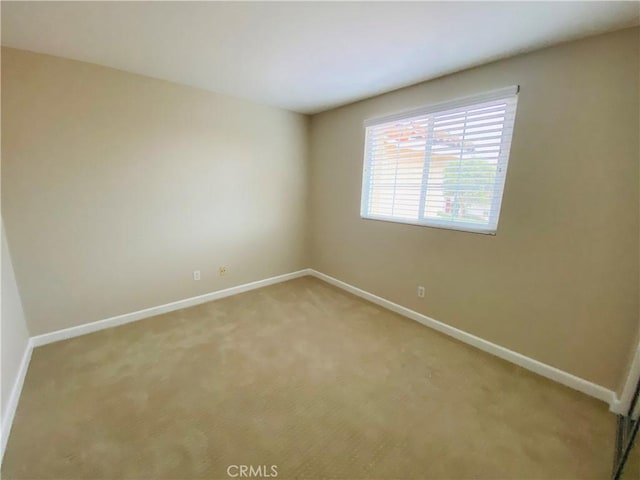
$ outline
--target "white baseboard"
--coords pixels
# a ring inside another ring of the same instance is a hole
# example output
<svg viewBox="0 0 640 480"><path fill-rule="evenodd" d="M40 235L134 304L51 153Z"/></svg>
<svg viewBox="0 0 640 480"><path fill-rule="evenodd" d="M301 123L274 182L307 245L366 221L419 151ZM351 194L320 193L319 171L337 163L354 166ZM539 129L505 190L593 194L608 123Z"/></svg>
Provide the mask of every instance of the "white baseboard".
<svg viewBox="0 0 640 480"><path fill-rule="evenodd" d="M640 380L640 343L637 348L629 370L625 384L620 398L616 400L615 405L610 409L615 413L625 414L629 411L635 390L637 385Z"/></svg>
<svg viewBox="0 0 640 480"><path fill-rule="evenodd" d="M55 342L122 325L146 318L193 306L278 283L308 275L318 278L378 305L404 316L491 354L562 384L608 403L612 412L621 413L628 396L626 386L620 401L614 392L606 388L483 339L399 305L312 269L304 269L299 271L257 281L202 295L85 324L31 337L28 344L21 363L19 372L8 402L7 411L2 420L0 460L3 456L27 371L33 348ZM630 373L630 378L640 367L640 347Z"/></svg>
<svg viewBox="0 0 640 480"><path fill-rule="evenodd" d="M608 403L612 412L619 413L615 410L618 406L616 393L611 390L549 365L543 363L521 354L441 322L363 290L310 268L311 275L362 298L454 338L547 378Z"/></svg>
<svg viewBox="0 0 640 480"><path fill-rule="evenodd" d="M271 285L304 276L309 274L308 268L294 272L285 274L205 294L177 301L162 305L104 319L60 330L31 337L34 347L40 346L59 341L118 326L154 316L193 306Z"/></svg>
<svg viewBox="0 0 640 480"><path fill-rule="evenodd" d="M5 414L2 419L1 431L0 460L2 461L28 368L33 348L114 327L161 314L197 305L230 296L311 274L307 268L297 271L261 280L166 304L85 324L31 337L24 353L16 380L9 399Z"/></svg>
<svg viewBox="0 0 640 480"><path fill-rule="evenodd" d="M13 387L10 394L4 415L2 419L0 446L0 462L4 455L8 439L15 415L30 361L33 348L33 343L30 338L26 346Z"/></svg>

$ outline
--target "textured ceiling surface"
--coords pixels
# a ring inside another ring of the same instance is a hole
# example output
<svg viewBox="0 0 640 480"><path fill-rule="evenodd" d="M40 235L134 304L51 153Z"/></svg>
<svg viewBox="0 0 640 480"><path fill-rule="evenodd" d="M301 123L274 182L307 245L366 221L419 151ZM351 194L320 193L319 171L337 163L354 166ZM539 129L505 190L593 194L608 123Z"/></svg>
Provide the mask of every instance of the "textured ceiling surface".
<svg viewBox="0 0 640 480"><path fill-rule="evenodd" d="M314 113L518 53L565 41L639 24L639 3L633 2L222 2L6 2L2 1L2 45L89 62L239 97L304 113Z"/></svg>

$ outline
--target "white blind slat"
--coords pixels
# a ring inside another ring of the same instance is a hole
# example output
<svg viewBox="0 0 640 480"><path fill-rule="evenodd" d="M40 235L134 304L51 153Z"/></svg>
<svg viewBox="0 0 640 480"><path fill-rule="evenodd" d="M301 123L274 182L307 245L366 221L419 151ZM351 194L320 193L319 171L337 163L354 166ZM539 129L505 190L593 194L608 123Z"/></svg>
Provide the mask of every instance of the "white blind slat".
<svg viewBox="0 0 640 480"><path fill-rule="evenodd" d="M365 218L393 221L492 234L496 232L516 111L518 86L496 91L365 122L366 136L361 214Z"/></svg>

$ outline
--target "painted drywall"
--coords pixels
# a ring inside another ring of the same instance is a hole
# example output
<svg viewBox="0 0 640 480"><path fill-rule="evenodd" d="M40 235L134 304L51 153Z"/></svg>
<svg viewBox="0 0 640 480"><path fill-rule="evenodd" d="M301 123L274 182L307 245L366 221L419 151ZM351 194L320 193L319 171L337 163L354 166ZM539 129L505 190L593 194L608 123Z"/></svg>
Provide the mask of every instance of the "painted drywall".
<svg viewBox="0 0 640 480"><path fill-rule="evenodd" d="M30 331L35 335L143 309L296 270L307 266L304 247L307 180L307 116L95 65L13 49L2 48L2 211ZM201 281L192 280L192 271L201 270ZM227 266L226 276L219 276L218 266Z"/></svg>
<svg viewBox="0 0 640 480"><path fill-rule="evenodd" d="M423 83L314 116L311 121L311 267L363 289L488 340L611 389L619 389L637 329L638 310L639 146L639 29L632 29L556 46ZM517 84L521 89L498 233L491 236L361 219L359 215L365 119ZM419 284L426 287L426 297L420 300L415 293Z"/></svg>
<svg viewBox="0 0 640 480"><path fill-rule="evenodd" d="M1 237L1 268L2 272L1 281L1 310L0 325L1 347L1 422L4 429L9 399L17 379L22 361L28 345L29 335L21 300L15 277L10 254L3 225Z"/></svg>

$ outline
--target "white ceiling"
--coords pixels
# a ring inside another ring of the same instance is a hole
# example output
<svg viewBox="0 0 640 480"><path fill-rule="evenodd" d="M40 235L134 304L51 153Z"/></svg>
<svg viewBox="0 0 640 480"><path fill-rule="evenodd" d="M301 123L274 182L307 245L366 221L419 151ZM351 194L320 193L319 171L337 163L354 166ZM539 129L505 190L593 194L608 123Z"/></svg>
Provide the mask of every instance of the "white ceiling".
<svg viewBox="0 0 640 480"><path fill-rule="evenodd" d="M313 113L497 59L559 42L639 24L640 2L630 2L339 2L260 3L238 2L1 2L2 45L90 62L240 97L304 113Z"/></svg>

